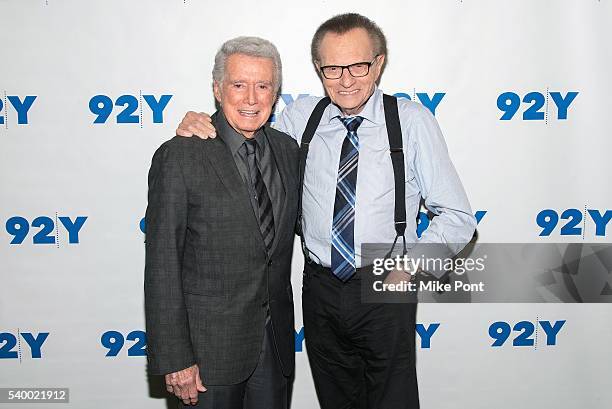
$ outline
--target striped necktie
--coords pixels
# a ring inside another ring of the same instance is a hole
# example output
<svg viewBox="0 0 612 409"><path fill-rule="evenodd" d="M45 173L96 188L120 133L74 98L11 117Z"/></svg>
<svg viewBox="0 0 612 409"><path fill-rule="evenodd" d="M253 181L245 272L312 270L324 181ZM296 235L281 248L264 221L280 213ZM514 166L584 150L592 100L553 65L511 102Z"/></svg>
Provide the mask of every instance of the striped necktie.
<svg viewBox="0 0 612 409"><path fill-rule="evenodd" d="M271 199L270 198L257 163L257 157L256 153L257 143L254 139L246 139L244 143L247 155L247 163L251 185L254 191L258 209L258 217L259 225L263 240L267 250L270 251L274 238L274 223Z"/></svg>
<svg viewBox="0 0 612 409"><path fill-rule="evenodd" d="M359 142L357 134L357 130L363 119L359 116L347 118L340 118L348 132L342 146L339 165L332 226L332 238L331 267L333 274L345 283L354 275L356 268L355 259L354 236L355 201L359 149Z"/></svg>

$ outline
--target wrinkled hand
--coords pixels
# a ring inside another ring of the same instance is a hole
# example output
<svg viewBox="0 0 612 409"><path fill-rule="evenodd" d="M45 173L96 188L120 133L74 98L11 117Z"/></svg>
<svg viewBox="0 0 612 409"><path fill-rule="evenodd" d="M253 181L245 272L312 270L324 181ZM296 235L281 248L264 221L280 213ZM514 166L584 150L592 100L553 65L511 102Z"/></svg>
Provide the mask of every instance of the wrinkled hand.
<svg viewBox="0 0 612 409"><path fill-rule="evenodd" d="M414 274L410 274L412 272L395 269L390 271L384 280L384 284L393 284L408 283L414 278Z"/></svg>
<svg viewBox="0 0 612 409"><path fill-rule="evenodd" d="M194 365L185 369L165 375L165 379L167 391L175 395L187 405L195 405L198 400L198 392L204 392L207 390L202 383L200 378L198 365Z"/></svg>
<svg viewBox="0 0 612 409"><path fill-rule="evenodd" d="M216 131L211 122L211 117L207 114L202 112L198 113L192 111L188 111L176 130L176 135L186 137L198 136L202 139L212 138L216 138Z"/></svg>

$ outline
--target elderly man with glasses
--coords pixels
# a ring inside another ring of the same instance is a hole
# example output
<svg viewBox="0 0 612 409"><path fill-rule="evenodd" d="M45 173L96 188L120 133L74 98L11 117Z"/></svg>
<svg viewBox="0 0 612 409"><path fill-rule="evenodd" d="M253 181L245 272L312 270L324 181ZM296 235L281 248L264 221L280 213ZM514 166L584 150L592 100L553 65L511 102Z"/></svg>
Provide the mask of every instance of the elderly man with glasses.
<svg viewBox="0 0 612 409"><path fill-rule="evenodd" d="M361 297L361 280L371 270L363 258L362 243L392 243L400 237L405 238L414 255L424 243L442 243L457 253L472 239L476 224L467 197L448 153L440 128L431 113L419 104L385 95L377 86L387 53L385 36L376 24L364 16L350 13L336 16L323 23L316 31L311 44L312 57L327 94L325 98L310 97L300 98L285 108L274 127L295 138L301 145L301 168L302 190L299 223L306 262L302 298L306 346L321 409L358 408L381 409L419 408L415 358L416 303L364 303ZM206 115L189 112L177 130L177 135L209 137L215 133ZM418 239L415 225L422 198L429 211L436 215L427 230Z"/></svg>

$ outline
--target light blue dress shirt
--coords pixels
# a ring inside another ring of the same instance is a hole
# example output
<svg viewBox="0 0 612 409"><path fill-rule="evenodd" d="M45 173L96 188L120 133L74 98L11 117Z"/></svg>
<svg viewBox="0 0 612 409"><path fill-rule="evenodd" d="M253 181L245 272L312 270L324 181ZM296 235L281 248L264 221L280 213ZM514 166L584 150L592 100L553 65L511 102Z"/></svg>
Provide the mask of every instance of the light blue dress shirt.
<svg viewBox="0 0 612 409"><path fill-rule="evenodd" d="M412 248L419 243L445 243L456 254L471 240L476 224L467 197L457 173L450 159L442 133L435 119L429 111L421 105L406 99L398 99L399 116L402 130L405 168L407 226L405 235L408 247ZM359 151L354 232L354 238L357 268L361 266L361 243L393 243L396 236L394 225L394 178L384 114L382 90L376 89L360 114L364 119L357 132L359 139ZM304 177L303 206L303 228L306 245L314 260L327 267L331 265L331 234L338 168L342 144L347 132L339 117L344 116L337 106L331 104L326 108L310 145ZM274 126L278 130L291 135L299 144L308 119L320 98L311 96L297 99L283 110ZM424 200L426 208L436 215L419 240L416 233L416 219L420 206L421 196Z"/></svg>

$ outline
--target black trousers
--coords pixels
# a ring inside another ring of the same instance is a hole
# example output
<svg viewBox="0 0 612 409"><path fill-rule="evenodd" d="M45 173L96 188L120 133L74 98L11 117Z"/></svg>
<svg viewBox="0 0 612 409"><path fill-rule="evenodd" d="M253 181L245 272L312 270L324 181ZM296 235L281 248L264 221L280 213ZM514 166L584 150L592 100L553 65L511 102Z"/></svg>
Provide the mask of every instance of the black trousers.
<svg viewBox="0 0 612 409"><path fill-rule="evenodd" d="M208 390L198 394L198 402L196 406L185 405L179 400L179 408L226 409L287 409L289 404L292 378L285 377L282 373L273 342L271 321L268 317L264 334L260 359L254 371L248 379L238 384L228 385L204 385Z"/></svg>
<svg viewBox="0 0 612 409"><path fill-rule="evenodd" d="M389 303L366 304L361 302L361 270L346 283L336 278L329 269L313 263L305 263L302 299L306 348L321 409L419 409L415 359L415 347L416 303L393 304Z"/></svg>

